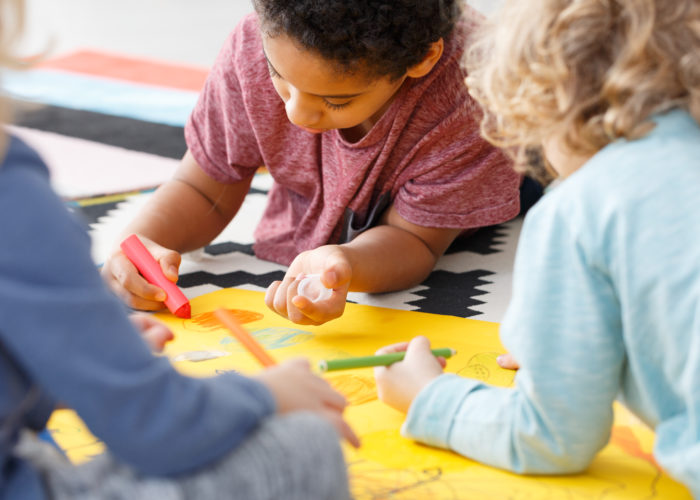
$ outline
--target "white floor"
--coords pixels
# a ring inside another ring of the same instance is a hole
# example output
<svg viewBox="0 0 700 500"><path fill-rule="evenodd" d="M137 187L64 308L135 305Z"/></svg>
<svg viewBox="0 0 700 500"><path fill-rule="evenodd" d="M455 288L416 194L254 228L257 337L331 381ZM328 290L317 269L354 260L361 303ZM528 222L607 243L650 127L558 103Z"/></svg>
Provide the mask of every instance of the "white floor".
<svg viewBox="0 0 700 500"><path fill-rule="evenodd" d="M97 49L121 54L204 67L209 67L213 62L226 36L243 16L253 10L251 0L25 0L28 8L27 28L21 52L30 53L49 49L49 55L59 55L83 48ZM470 4L487 13L491 12L501 0L469 0Z"/></svg>
<svg viewBox="0 0 700 500"><path fill-rule="evenodd" d="M210 67L227 35L242 17L253 10L250 0L27 0L27 26L22 52L40 51L50 45L50 55L58 55L83 48L97 49L122 54L205 67Z"/></svg>

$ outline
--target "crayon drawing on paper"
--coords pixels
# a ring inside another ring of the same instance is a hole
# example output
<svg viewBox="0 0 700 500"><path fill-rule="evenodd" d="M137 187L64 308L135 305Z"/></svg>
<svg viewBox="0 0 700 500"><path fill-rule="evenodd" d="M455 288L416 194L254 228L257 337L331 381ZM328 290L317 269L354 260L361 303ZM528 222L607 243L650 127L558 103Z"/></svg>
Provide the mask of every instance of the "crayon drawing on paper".
<svg viewBox="0 0 700 500"><path fill-rule="evenodd" d="M399 435L404 416L378 401L372 368L325 373L325 379L349 400L346 417L361 437L363 445L358 451L346 446L352 494L358 499L513 499L575 500L580 499L691 499L689 492L660 469L652 457L653 433L621 406L616 406L615 424L610 442L583 475L522 477L485 466L448 451L417 444ZM452 347L458 353L447 361L447 371L504 386L512 384L514 372L503 370L496 364L496 357L505 351L498 341L498 324L461 318L348 304L344 316L319 327L299 327L265 308L262 293L236 289L224 289L192 299L192 319L181 319L169 314L157 314L175 331L176 339L167 346L165 352L178 370L193 376L208 376L229 371L252 374L261 369L259 363L214 319L212 312L221 306L228 309L278 361L304 355L315 365L319 360L372 354L381 346L409 339L418 334L427 335L434 347ZM71 411L62 410L55 413L48 425L54 439L73 462L82 462L105 450ZM224 353L204 360L188 360L186 353Z"/></svg>

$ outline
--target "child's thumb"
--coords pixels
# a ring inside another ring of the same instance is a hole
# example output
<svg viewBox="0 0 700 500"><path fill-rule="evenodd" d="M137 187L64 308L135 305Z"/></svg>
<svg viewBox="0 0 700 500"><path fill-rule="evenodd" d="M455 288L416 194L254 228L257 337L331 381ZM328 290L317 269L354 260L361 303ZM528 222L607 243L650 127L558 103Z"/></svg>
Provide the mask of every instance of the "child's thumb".
<svg viewBox="0 0 700 500"><path fill-rule="evenodd" d="M406 355L404 359L409 360L415 358L422 357L426 355L433 355L430 351L430 343L429 339L424 336L417 336L412 339L409 343L406 351Z"/></svg>
<svg viewBox="0 0 700 500"><path fill-rule="evenodd" d="M342 252L334 252L333 254L327 257L324 263L324 270L321 274L321 280L324 285L329 288L337 288L349 282L352 277L352 268Z"/></svg>
<svg viewBox="0 0 700 500"><path fill-rule="evenodd" d="M174 251L166 251L159 259L160 265L166 277L173 282L177 280L178 276L178 272L179 266L181 262L181 258L180 254Z"/></svg>

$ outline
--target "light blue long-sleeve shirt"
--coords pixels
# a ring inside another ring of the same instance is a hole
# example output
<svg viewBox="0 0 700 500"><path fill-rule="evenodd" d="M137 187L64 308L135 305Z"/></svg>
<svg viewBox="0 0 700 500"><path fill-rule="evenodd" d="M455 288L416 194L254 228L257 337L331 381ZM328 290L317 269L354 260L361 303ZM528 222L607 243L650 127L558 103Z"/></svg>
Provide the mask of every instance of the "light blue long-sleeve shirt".
<svg viewBox="0 0 700 500"><path fill-rule="evenodd" d="M49 187L47 169L35 153L17 139L13 139L0 169L0 499L41 499L45 496L37 470L12 452L22 429L42 430L57 400L75 409L96 436L102 439L116 457L144 475L172 476L193 471L225 455L243 441L264 418L276 410L271 393L258 381L233 374L197 380L177 373L166 358L153 356L127 317L124 306L106 289L90 257L90 240Z"/></svg>
<svg viewBox="0 0 700 500"><path fill-rule="evenodd" d="M655 457L660 464L700 498L700 127L685 111L676 110L656 118L657 125L647 137L634 141L619 141L604 148L535 206L526 217L515 262L513 296L500 330L502 342L520 363L513 388L500 388L449 374L442 375L425 388L413 402L402 430L405 436L453 450L487 464L521 473L561 473L581 471L608 441L613 420L612 402L617 398L656 431Z"/></svg>

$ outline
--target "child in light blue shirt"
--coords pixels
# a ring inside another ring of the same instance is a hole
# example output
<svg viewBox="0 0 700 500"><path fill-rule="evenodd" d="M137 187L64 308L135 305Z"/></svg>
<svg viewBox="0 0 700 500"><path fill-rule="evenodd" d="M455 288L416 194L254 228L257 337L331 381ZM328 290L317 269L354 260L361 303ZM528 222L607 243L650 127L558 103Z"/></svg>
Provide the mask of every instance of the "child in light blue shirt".
<svg viewBox="0 0 700 500"><path fill-rule="evenodd" d="M442 372L441 361L431 356L426 338L384 348L382 352L408 349L404 362L375 370L381 399L408 414L402 432L407 437L455 451L487 464L520 473L550 474L582 471L609 440L613 419L613 401L618 399L657 432L654 455L661 466L700 497L700 168L700 35L695 27L700 21L700 11L692 1L665 2L646 0L613 7L596 1L563 2L539 0L532 2L509 1L469 53L470 91L486 109L482 130L492 142L512 148L518 161L527 150L539 145L563 182L549 193L526 216L516 259L512 301L500 329L502 342L520 366L513 388L501 388Z"/></svg>

